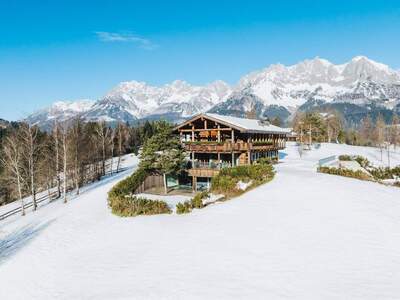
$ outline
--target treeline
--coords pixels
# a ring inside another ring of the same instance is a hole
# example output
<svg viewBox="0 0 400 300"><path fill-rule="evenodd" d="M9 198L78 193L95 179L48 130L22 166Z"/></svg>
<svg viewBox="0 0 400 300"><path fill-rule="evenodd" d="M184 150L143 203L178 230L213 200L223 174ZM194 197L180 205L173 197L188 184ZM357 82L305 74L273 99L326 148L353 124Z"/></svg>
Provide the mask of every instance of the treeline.
<svg viewBox="0 0 400 300"><path fill-rule="evenodd" d="M57 199L61 197L67 202L67 192L74 189L78 195L82 186L88 183L96 181L109 172L119 172L121 168L121 156L127 153L136 153L143 143L157 132L158 122L147 122L134 126L124 123L119 123L114 126L110 126L104 122L91 122L87 123L78 118L66 123L55 123L51 131L42 131L37 126L33 126L23 123L14 123L6 128L0 128L0 205L14 201L19 199L23 207L23 198L32 194L33 210L37 209L37 193L55 190Z"/></svg>
<svg viewBox="0 0 400 300"><path fill-rule="evenodd" d="M299 113L295 115L292 123L293 129L298 135L298 139L303 143L324 142L330 142L345 143L350 145L369 146L374 146L382 148L389 145L396 147L400 144L400 121L398 116L394 112L391 122L387 125L382 115L378 115L374 122L370 116L366 116L358 126L353 128L347 128L342 116L336 111L323 112L325 113L317 112Z"/></svg>

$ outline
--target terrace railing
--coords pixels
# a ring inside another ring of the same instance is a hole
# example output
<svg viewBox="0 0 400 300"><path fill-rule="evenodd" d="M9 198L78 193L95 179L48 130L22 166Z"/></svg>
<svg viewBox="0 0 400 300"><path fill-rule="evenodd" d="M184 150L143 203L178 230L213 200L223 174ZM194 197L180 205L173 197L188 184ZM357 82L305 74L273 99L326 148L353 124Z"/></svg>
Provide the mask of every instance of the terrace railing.
<svg viewBox="0 0 400 300"><path fill-rule="evenodd" d="M223 142L201 141L197 141L195 142L185 142L184 145L186 151L193 152L219 152L223 153L248 151L253 150L272 150L283 149L285 146L285 141L261 141L249 143L245 142L238 142L234 143L230 142Z"/></svg>

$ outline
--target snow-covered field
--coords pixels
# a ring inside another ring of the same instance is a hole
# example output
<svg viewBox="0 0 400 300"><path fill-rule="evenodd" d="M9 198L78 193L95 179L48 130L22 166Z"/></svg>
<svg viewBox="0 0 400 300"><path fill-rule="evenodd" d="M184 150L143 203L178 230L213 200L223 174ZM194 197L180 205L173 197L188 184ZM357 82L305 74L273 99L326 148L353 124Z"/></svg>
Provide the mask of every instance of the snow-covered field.
<svg viewBox="0 0 400 300"><path fill-rule="evenodd" d="M45 206L23 218L17 217L0 222L0 299L225 299L400 299L400 188L314 172L318 159L338 154L358 154L366 156L377 164L381 164L379 149L324 144L317 150L305 153L301 160L294 144L289 144L281 163L277 165L277 174L274 180L230 201L213 205L186 215L169 215L129 218L119 218L110 213L106 203L107 192L116 182L129 173L120 174L90 188L66 205L59 201ZM400 153L392 153L392 165L400 163ZM126 162L132 167L138 162L132 157Z"/></svg>

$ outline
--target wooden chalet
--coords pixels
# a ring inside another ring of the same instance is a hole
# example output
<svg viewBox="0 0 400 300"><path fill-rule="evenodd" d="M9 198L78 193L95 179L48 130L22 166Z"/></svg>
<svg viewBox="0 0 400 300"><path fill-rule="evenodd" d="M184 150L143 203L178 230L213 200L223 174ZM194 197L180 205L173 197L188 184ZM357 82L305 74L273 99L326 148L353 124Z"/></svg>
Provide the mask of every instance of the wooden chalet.
<svg viewBox="0 0 400 300"><path fill-rule="evenodd" d="M285 148L286 139L288 131L287 130L256 119L248 119L221 115L209 113L204 113L195 116L179 125L175 128L175 132L179 133L181 142L183 143L185 149L190 155L190 166L187 173L192 177L192 187L196 190L200 182L203 186L205 182L209 188L210 178L218 174L221 168L234 166L251 164L258 159L262 157L267 157L278 160L278 151Z"/></svg>

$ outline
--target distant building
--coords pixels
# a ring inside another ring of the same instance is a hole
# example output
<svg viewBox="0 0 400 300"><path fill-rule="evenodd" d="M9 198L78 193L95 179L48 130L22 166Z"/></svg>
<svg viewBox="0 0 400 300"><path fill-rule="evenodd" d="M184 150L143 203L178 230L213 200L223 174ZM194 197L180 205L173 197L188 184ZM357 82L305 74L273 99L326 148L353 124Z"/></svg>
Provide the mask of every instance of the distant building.
<svg viewBox="0 0 400 300"><path fill-rule="evenodd" d="M192 187L196 190L199 183L209 183L210 178L218 174L221 168L234 166L251 164L261 157L265 157L278 160L278 150L284 149L287 137L289 131L287 130L256 119L248 119L221 115L209 113L204 113L195 116L179 125L175 128L175 132L179 133L181 141L185 149L190 155L191 164L188 173L192 180Z"/></svg>
<svg viewBox="0 0 400 300"><path fill-rule="evenodd" d="M292 141L296 142L298 139L298 134L292 129L294 128L286 128L288 132L286 136L287 140L288 141Z"/></svg>

